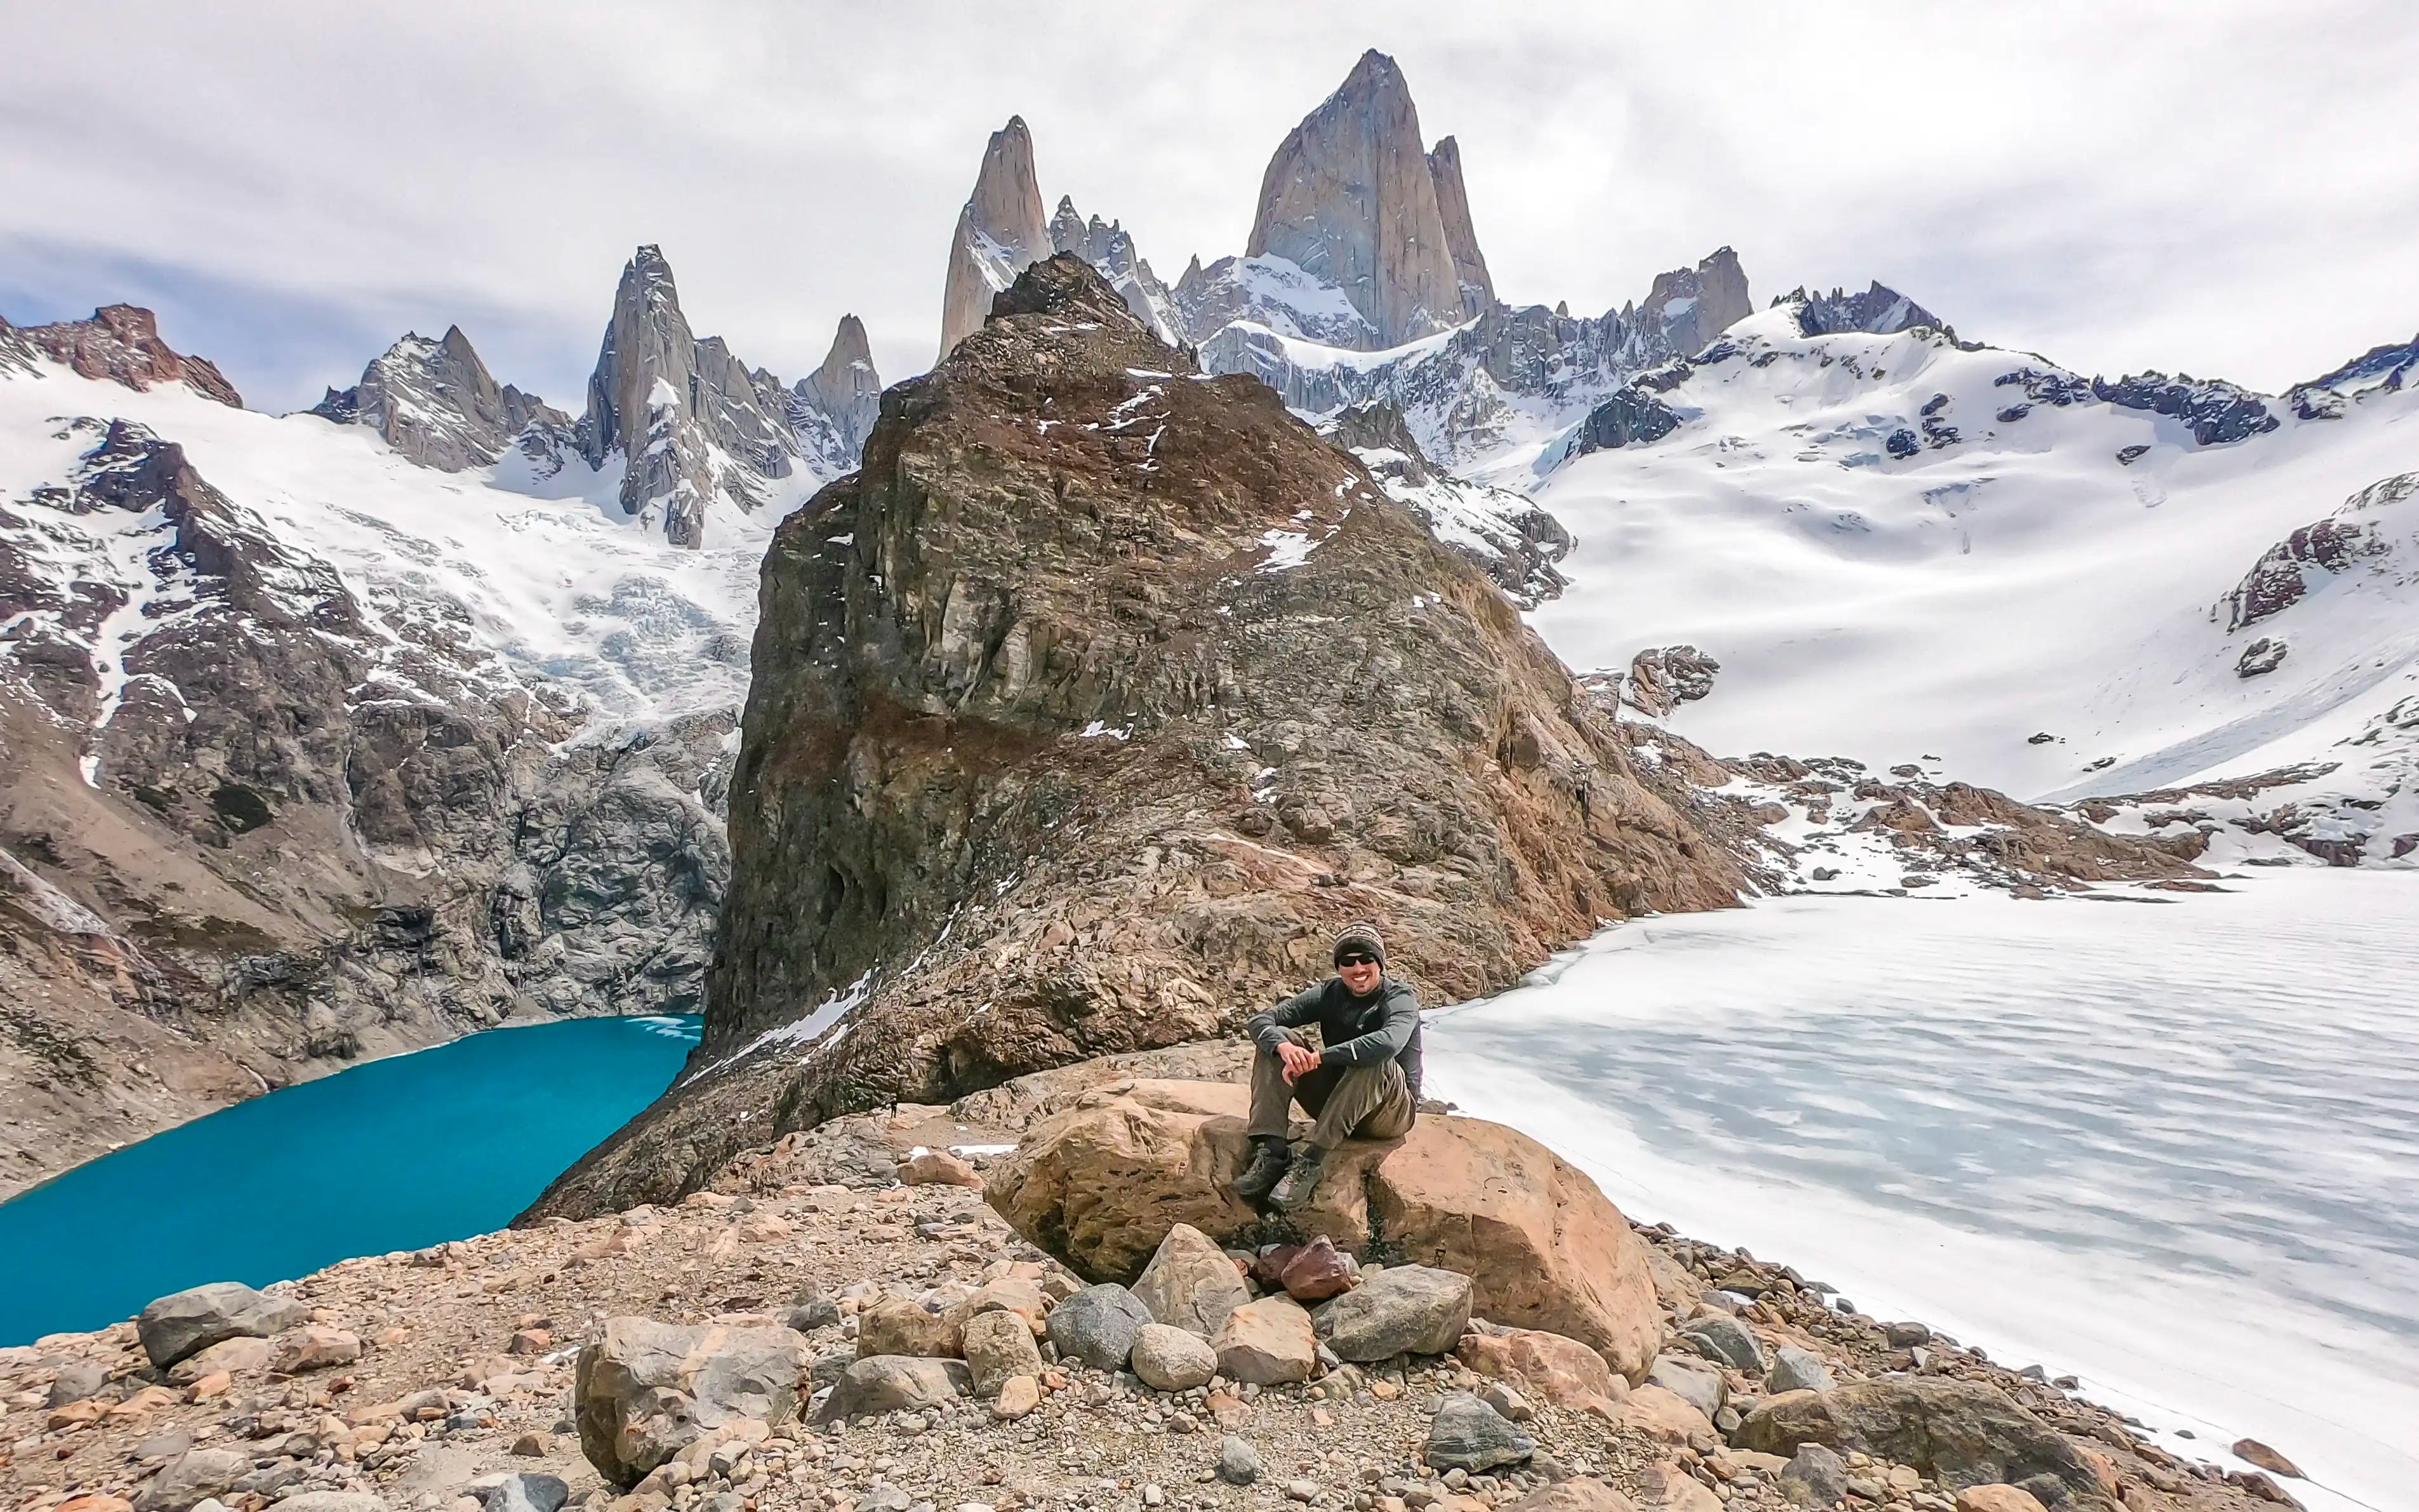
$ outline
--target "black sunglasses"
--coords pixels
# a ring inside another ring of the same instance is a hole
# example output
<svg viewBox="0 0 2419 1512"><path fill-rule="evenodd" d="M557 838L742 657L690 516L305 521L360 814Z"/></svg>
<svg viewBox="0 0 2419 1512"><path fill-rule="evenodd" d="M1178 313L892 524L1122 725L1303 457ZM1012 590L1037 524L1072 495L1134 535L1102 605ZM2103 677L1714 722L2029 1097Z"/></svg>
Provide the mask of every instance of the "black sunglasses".
<svg viewBox="0 0 2419 1512"><path fill-rule="evenodd" d="M1336 957L1336 964L1342 966L1362 965L1378 964L1376 956L1364 951L1349 951Z"/></svg>

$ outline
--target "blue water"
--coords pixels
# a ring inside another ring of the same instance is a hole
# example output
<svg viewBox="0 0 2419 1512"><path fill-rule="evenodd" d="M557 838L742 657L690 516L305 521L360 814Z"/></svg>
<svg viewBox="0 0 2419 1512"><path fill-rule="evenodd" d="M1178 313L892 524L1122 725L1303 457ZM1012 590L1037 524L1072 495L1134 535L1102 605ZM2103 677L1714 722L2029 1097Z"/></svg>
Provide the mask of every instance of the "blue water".
<svg viewBox="0 0 2419 1512"><path fill-rule="evenodd" d="M229 1107L78 1167L0 1206L0 1346L26 1343L46 1333L99 1328L132 1315L153 1298L206 1282L231 1278L257 1285L304 1274L348 1257L420 1247L503 1227L558 1174L663 1091L700 1036L697 1018L578 1019L481 1033L432 1049L368 1063Z"/></svg>

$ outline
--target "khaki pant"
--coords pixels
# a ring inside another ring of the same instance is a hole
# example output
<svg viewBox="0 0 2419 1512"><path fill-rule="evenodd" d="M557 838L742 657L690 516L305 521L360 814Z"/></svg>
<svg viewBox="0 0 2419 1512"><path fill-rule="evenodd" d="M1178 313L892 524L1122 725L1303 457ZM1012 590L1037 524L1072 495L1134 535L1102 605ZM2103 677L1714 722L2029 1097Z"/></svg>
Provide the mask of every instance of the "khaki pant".
<svg viewBox="0 0 2419 1512"><path fill-rule="evenodd" d="M1310 1144L1323 1152L1331 1151L1348 1137L1381 1139L1400 1137L1411 1129L1416 1110L1400 1065L1391 1059L1372 1066L1316 1067L1287 1086L1278 1056L1256 1050L1253 1062L1248 1135L1285 1137L1294 1102L1315 1119ZM1284 1031L1297 1044L1307 1043L1297 1032Z"/></svg>

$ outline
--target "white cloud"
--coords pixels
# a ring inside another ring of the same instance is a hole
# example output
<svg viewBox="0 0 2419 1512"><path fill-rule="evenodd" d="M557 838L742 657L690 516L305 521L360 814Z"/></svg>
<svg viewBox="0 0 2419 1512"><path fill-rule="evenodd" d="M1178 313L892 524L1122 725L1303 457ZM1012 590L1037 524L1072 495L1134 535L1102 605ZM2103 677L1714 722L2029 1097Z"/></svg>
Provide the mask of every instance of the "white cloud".
<svg viewBox="0 0 2419 1512"><path fill-rule="evenodd" d="M639 240L664 244L694 325L786 376L812 366L843 310L865 316L886 378L919 370L935 346L946 241L988 132L1015 111L1033 125L1045 195L1124 219L1162 274L1240 247L1268 152L1370 45L1402 61L1429 134L1460 138L1480 239L1503 293L1595 311L1642 295L1654 272L1733 243L1761 300L1797 283L1892 283L1976 336L2108 372L2159 365L2276 388L2419 327L2419 177L2409 172L2407 82L2419 63L2419 30L2396 5L1703 6L1531 8L1456 5L1101 7L254 4L235 22L223 8L92 1L17 9L0 68L0 309L43 318L118 297L158 301L174 340L223 358L256 404L291 406L344 380L392 333L461 320L501 374L576 410L620 265Z"/></svg>

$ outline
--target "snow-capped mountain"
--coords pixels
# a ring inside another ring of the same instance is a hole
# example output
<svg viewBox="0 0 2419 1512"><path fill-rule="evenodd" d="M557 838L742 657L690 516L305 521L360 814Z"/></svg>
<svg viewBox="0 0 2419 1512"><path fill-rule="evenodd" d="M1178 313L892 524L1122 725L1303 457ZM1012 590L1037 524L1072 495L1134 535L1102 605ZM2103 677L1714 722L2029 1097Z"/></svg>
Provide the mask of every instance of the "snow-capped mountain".
<svg viewBox="0 0 2419 1512"><path fill-rule="evenodd" d="M2386 347L2278 399L2186 377L2085 378L2037 356L1957 341L1931 319L1887 334L1842 328L1838 301L1792 296L1626 390L1620 402L1656 420L1594 449L1553 439L1499 451L1478 475L1522 484L1577 536L1564 596L1536 609L1537 625L1573 665L1622 668L1641 649L1687 640L1721 663L1710 695L1674 709L1672 727L1716 750L1841 755L2066 802L2115 829L2214 839L2213 859L2393 861L2419 850L2419 617L2418 428L2399 378L2411 348ZM1882 306L1887 290L1858 299L1861 318Z"/></svg>

